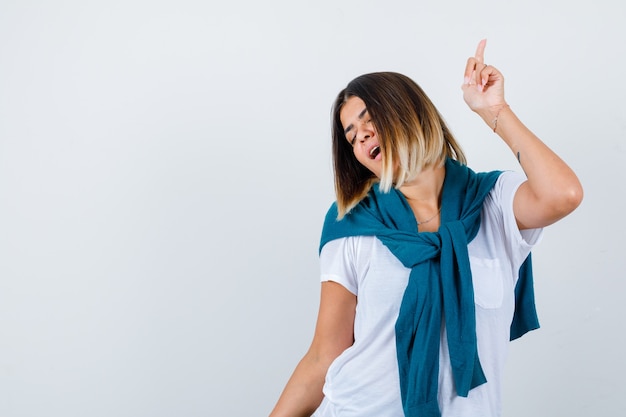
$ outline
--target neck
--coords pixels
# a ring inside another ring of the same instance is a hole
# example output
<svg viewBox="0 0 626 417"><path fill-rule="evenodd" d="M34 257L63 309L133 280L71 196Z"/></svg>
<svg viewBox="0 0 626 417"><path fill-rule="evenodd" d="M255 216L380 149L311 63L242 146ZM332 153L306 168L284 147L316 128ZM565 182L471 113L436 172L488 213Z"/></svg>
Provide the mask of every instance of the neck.
<svg viewBox="0 0 626 417"><path fill-rule="evenodd" d="M443 166L430 167L426 168L413 180L404 184L400 190L407 200L413 212L418 225L419 231L437 231L440 224L439 216L442 190L445 177L445 167Z"/></svg>
<svg viewBox="0 0 626 417"><path fill-rule="evenodd" d="M442 164L441 166L431 166L426 168L413 180L404 184L400 190L405 197L411 204L416 203L418 206L433 207L439 208L442 189L445 176L445 168Z"/></svg>

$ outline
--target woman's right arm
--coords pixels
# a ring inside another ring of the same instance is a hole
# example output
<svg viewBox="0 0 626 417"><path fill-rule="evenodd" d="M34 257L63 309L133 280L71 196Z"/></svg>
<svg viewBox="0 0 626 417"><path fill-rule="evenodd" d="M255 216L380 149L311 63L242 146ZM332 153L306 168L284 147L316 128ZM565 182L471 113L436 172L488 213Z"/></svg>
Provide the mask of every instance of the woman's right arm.
<svg viewBox="0 0 626 417"><path fill-rule="evenodd" d="M328 368L333 360L354 342L354 322L357 297L337 282L327 281L322 283L321 288L320 305L315 332L310 348L298 364L283 391L270 417L291 417L304 416L309 417L317 409L323 398L322 390Z"/></svg>

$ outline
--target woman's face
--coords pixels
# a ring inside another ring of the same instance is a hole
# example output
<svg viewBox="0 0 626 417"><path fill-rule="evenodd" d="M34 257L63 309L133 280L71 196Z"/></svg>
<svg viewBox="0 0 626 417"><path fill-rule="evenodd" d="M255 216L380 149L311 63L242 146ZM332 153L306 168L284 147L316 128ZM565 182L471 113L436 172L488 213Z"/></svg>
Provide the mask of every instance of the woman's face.
<svg viewBox="0 0 626 417"><path fill-rule="evenodd" d="M382 171L382 156L377 134L375 127L368 112L364 102L359 97L353 96L345 102L340 112L340 119L346 139L352 146L355 157L360 163L380 178Z"/></svg>

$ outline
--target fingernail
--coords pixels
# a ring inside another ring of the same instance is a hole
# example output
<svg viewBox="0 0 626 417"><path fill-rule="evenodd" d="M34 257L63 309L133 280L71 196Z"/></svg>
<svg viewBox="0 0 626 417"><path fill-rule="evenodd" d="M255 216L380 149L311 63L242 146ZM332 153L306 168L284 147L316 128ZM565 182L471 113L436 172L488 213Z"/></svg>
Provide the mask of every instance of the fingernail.
<svg viewBox="0 0 626 417"><path fill-rule="evenodd" d="M467 84L465 85L469 84L470 80L470 77L466 76L464 78L464 84Z"/></svg>

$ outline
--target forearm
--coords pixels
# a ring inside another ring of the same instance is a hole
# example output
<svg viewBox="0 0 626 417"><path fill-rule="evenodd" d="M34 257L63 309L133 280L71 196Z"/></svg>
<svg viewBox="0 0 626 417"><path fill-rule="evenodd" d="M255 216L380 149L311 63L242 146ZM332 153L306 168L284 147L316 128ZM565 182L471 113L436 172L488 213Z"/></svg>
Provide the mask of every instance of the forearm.
<svg viewBox="0 0 626 417"><path fill-rule="evenodd" d="M326 372L328 368L327 362L309 352L304 356L295 369L291 377L285 387L270 417L309 417L317 409L323 398L322 390Z"/></svg>
<svg viewBox="0 0 626 417"><path fill-rule="evenodd" d="M354 322L357 297L340 284L330 281L322 283L319 311L315 334L309 350L298 364L279 399L270 417L309 417L319 406L323 398L323 386L327 371L332 361L354 342Z"/></svg>

